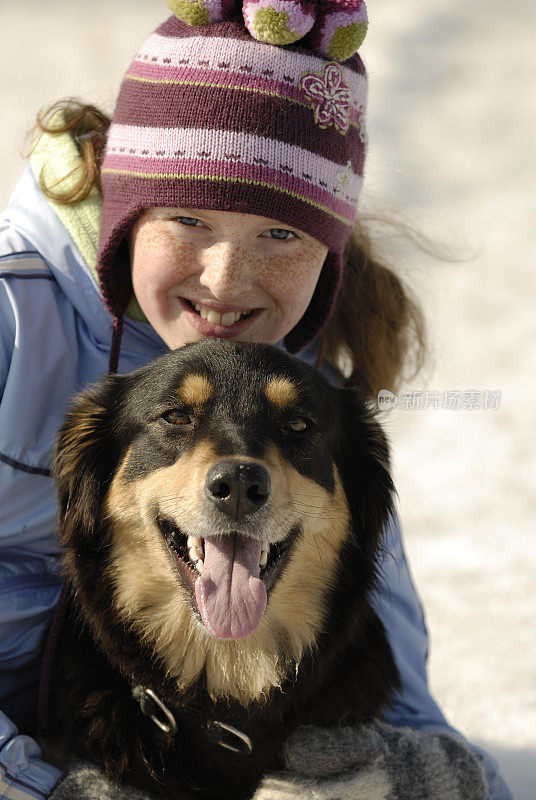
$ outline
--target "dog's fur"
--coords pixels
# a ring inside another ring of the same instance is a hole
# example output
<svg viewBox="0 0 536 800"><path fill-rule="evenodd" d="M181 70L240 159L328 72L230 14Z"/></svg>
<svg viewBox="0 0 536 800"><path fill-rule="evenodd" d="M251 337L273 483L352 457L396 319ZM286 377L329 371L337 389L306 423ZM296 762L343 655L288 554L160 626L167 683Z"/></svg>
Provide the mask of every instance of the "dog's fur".
<svg viewBox="0 0 536 800"><path fill-rule="evenodd" d="M100 764L111 777L180 799L195 796L219 800L249 798L263 773L283 767L282 747L289 734L301 724L329 725L373 720L389 705L398 686L398 674L382 624L371 607L370 595L377 582L377 558L393 501L386 439L372 412L357 391L336 388L307 364L273 347L209 339L174 351L129 375L109 377L77 397L59 436L55 462L65 573L72 590L52 674L49 741L60 743L64 759L79 755ZM194 596L166 543L166 529L174 542L207 521L214 533L268 538L278 559L267 604L260 626L244 639L215 638L202 623ZM268 502L236 522L211 505L204 490L207 471L223 459L260 465L268 471L271 485ZM177 718L177 735L163 734L142 711L132 695L133 682L153 689ZM203 722L218 719L246 733L254 743L251 755L236 754L210 741ZM185 414L178 425L168 412L176 409Z"/></svg>

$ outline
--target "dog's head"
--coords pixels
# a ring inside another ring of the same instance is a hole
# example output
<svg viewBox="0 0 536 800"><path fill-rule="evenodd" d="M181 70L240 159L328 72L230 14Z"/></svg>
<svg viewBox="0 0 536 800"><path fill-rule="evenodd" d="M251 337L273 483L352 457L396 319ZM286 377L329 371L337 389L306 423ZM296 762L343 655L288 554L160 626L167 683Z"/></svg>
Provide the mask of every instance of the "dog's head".
<svg viewBox="0 0 536 800"><path fill-rule="evenodd" d="M363 603L374 582L378 541L392 506L387 444L374 415L355 391L336 388L308 365L272 346L207 339L172 352L127 376L110 376L77 398L58 437L55 465L59 499L59 527L67 572L84 613L100 642L118 664L124 657L116 630L129 628L157 656L182 688L191 685L203 672L213 697L233 695L244 703L262 696L272 685L280 685L291 663L297 665L305 650L315 645L332 611L334 591L347 598L349 618L356 602Z"/></svg>

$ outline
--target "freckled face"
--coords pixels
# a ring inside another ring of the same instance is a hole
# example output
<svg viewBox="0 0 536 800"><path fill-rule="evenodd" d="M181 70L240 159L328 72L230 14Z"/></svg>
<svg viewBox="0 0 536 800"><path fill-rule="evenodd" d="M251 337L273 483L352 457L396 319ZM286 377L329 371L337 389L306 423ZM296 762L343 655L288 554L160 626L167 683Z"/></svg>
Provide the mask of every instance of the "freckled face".
<svg viewBox="0 0 536 800"><path fill-rule="evenodd" d="M282 223L260 216L232 212L199 210L180 208L152 208L143 213L133 227L130 237L132 280L135 295L148 320L171 350L208 336L274 344L289 332L303 315L313 295L328 249L319 241L297 229L285 227Z"/></svg>

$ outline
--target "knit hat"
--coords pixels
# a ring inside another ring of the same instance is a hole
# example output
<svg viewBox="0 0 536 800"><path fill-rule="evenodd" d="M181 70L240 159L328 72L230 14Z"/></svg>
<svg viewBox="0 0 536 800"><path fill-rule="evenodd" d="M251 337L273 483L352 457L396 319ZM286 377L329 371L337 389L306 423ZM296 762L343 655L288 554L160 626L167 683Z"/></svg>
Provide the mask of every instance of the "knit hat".
<svg viewBox="0 0 536 800"><path fill-rule="evenodd" d="M103 202L98 263L99 278L105 302L115 319L111 363L117 358L123 316L132 295L127 235L142 211L154 206L181 207L249 213L269 217L310 234L330 248L312 299L303 317L284 339L289 352L298 352L320 332L334 308L342 276L342 252L356 220L356 208L362 181L366 139L364 123L367 89L366 71L358 54L341 64L300 43L280 47L253 39L240 16L234 15L231 19L195 28L172 16L163 23L139 49L124 78L109 133L101 174Z"/></svg>

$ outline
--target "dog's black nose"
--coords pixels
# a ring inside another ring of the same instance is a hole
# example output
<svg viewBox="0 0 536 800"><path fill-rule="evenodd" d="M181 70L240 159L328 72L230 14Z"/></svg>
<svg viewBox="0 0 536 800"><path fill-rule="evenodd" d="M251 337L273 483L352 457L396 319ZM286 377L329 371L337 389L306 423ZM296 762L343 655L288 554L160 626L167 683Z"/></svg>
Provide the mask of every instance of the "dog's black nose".
<svg viewBox="0 0 536 800"><path fill-rule="evenodd" d="M270 477L268 472L262 465L255 463L244 463L233 461L222 461L210 468L205 481L205 490L208 497L219 509L234 520L238 521L260 508L268 499L270 492Z"/></svg>

